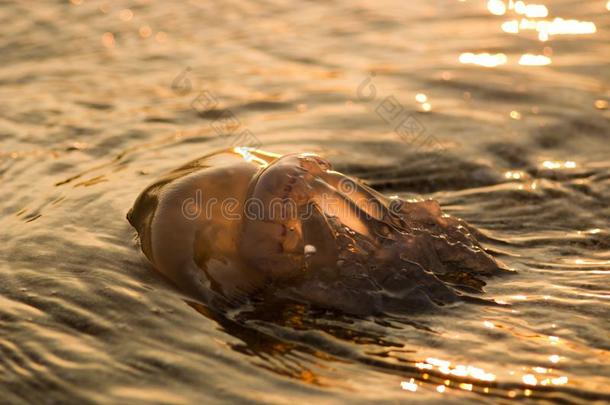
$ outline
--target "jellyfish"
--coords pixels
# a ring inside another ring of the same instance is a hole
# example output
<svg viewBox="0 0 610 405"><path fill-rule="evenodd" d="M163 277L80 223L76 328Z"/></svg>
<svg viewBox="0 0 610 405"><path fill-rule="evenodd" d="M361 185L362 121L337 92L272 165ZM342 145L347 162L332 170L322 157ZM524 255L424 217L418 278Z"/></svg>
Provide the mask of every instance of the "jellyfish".
<svg viewBox="0 0 610 405"><path fill-rule="evenodd" d="M404 200L397 197L387 197L358 180L334 170L329 162L316 154L306 153L279 155L251 148L237 147L204 156L165 175L141 192L126 217L137 231L142 251L154 268L185 292L214 307L241 305L256 295L300 301L314 306L356 314L418 311L460 302L466 291L482 292L483 277L497 274L505 270L477 241L478 231L464 221L443 213L435 200Z"/></svg>

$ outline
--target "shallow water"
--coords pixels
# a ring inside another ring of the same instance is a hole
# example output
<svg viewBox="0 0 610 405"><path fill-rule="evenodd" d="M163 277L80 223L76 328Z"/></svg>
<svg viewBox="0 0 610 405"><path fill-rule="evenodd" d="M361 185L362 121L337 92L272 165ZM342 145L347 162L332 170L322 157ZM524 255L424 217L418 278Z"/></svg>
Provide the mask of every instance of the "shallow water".
<svg viewBox="0 0 610 405"><path fill-rule="evenodd" d="M540 37L532 30L511 33L504 21L522 18L513 10L494 16L483 1L287 2L277 1L205 3L100 2L50 2L34 7L15 2L0 6L0 87L4 107L0 110L0 176L3 186L0 223L0 382L5 403L182 403L247 400L273 404L315 400L321 403L414 401L420 403L541 399L559 403L610 401L609 289L610 259L610 109L610 64L610 12L605 1L547 1L549 16L595 23L595 33ZM484 245L519 274L488 280L484 296L510 306L455 305L433 313L355 318L298 306L265 308L265 303L218 315L187 298L151 270L125 217L139 191L163 173L197 157L237 143L253 144L278 153L308 150L322 154L340 170L359 177L387 195L437 198L445 211L469 221L487 235ZM413 125L398 127L400 105ZM574 23L569 28L587 31L592 25ZM475 60L495 67L461 63ZM545 66L520 65L532 60ZM520 59L526 53L544 57Z"/></svg>

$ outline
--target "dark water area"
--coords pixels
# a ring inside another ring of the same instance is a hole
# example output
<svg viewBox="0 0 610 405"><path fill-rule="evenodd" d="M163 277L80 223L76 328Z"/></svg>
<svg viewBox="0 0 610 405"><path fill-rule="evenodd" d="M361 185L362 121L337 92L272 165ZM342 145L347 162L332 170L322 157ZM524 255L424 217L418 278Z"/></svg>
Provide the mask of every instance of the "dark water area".
<svg viewBox="0 0 610 405"><path fill-rule="evenodd" d="M0 403L142 403L177 404L231 402L276 403L396 403L509 403L515 401L557 403L607 403L610 399L610 6L606 1L544 1L545 6L502 1L364 1L298 2L280 1L178 2L84 1L2 2L0 6L0 178L3 194L0 209ZM182 293L157 274L144 256L126 215L138 194L162 174L202 155L237 145L256 146L275 153L316 152L332 162L336 169L364 180L369 186L388 196L434 198L448 214L464 219L484 233L481 243L516 274L489 279L480 297L502 305L484 305L462 302L432 311L357 317L296 304L276 306L259 303L224 312L216 312Z"/></svg>

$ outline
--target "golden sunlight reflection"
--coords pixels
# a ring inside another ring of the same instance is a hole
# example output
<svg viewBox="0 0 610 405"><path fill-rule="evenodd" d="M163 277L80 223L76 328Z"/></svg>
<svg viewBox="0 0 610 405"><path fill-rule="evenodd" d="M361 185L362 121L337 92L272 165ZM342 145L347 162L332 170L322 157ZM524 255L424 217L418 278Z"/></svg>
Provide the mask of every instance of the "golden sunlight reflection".
<svg viewBox="0 0 610 405"><path fill-rule="evenodd" d="M524 15L530 18L543 18L548 16L548 10L546 6L539 4L527 4L522 1L518 1L514 3L514 9L517 14Z"/></svg>
<svg viewBox="0 0 610 405"><path fill-rule="evenodd" d="M524 384L531 385L537 385L538 381L536 377L532 374L527 374L522 376L522 380Z"/></svg>
<svg viewBox="0 0 610 405"><path fill-rule="evenodd" d="M549 385L563 385L567 384L569 380L567 376L561 376L559 377L551 378L547 378L541 381L540 384L544 386Z"/></svg>
<svg viewBox="0 0 610 405"><path fill-rule="evenodd" d="M505 1L497 0L489 0L487 4L487 7L490 12L491 13L495 15L504 15L506 12L506 6L504 2Z"/></svg>
<svg viewBox="0 0 610 405"><path fill-rule="evenodd" d="M519 63L520 65L529 66L543 66L551 64L551 59L545 55L523 54L520 58Z"/></svg>
<svg viewBox="0 0 610 405"><path fill-rule="evenodd" d="M424 361L415 363L415 367L422 373L420 382L414 377L400 383L402 389L407 391L416 392L422 381L434 382L433 375L444 379L442 383L438 380L433 387L439 393L445 393L447 389L452 387L459 390L483 392L489 394L498 378L495 374L470 365L454 364L450 361L434 357L428 357ZM560 357L557 353L548 357L549 364L542 366L521 367L522 372L514 370L506 370L507 374L515 377L524 387L520 390L510 390L504 394L510 398L521 396L532 396L538 386L556 386L568 384L568 376L558 374L552 367L560 361ZM485 327L492 329L499 326L488 320L481 321ZM555 336L546 336L552 345L557 343L561 340ZM525 299L525 296L512 296L519 297ZM447 376L442 377L438 373Z"/></svg>
<svg viewBox="0 0 610 405"><path fill-rule="evenodd" d="M489 0L487 3L488 10L491 14L500 16L505 15L507 11L511 10L520 15L530 18L543 18L548 16L548 10L546 6L541 4L529 4L520 0L515 2L511 0L507 4L501 0Z"/></svg>
<svg viewBox="0 0 610 405"><path fill-rule="evenodd" d="M576 167L576 163L573 161L567 161L563 162L557 161L544 161L542 164L543 168L548 169L554 170L557 169L572 169Z"/></svg>
<svg viewBox="0 0 610 405"><path fill-rule="evenodd" d="M465 383L460 383L459 386L459 388L464 389L462 390L472 391L473 387L473 384Z"/></svg>
<svg viewBox="0 0 610 405"><path fill-rule="evenodd" d="M506 172L505 173L505 178L508 179L518 180L522 178L523 176L523 172L519 171L508 171Z"/></svg>
<svg viewBox="0 0 610 405"><path fill-rule="evenodd" d="M514 111L514 110L509 113L509 115L510 117L515 120L520 120L522 116L518 111Z"/></svg>
<svg viewBox="0 0 610 405"><path fill-rule="evenodd" d="M522 31L532 30L537 32L539 41L547 41L551 36L558 35L573 35L592 34L597 32L596 25L592 22L575 20L575 19L566 20L562 18L556 18L552 20L532 20L525 17L520 20L510 20L503 23L501 27L504 32L516 34Z"/></svg>
<svg viewBox="0 0 610 405"><path fill-rule="evenodd" d="M487 67L494 67L505 64L507 62L507 58L505 54L501 53L496 54L482 53L477 54L471 53L462 53L459 58L460 63L465 64L473 64L482 66Z"/></svg>
<svg viewBox="0 0 610 405"><path fill-rule="evenodd" d="M408 382L406 381L402 381L400 384L402 389L407 391L416 392L418 387L416 383L415 382L414 378L411 378Z"/></svg>
<svg viewBox="0 0 610 405"><path fill-rule="evenodd" d="M250 147L243 147L239 146L233 148L233 152L234 152L242 156L243 159L248 162L253 162L263 167L268 166L268 161L265 159L260 157L262 152ZM279 155L272 153L263 152L261 156L268 156L278 157Z"/></svg>
<svg viewBox="0 0 610 405"><path fill-rule="evenodd" d="M415 364L416 367L423 370L431 370L436 369L443 374L448 375L452 375L460 377L468 377L483 381L490 382L496 379L495 375L480 368L468 365L463 365L459 364L452 366L450 361L447 361L431 357L425 360L425 362L419 362Z"/></svg>

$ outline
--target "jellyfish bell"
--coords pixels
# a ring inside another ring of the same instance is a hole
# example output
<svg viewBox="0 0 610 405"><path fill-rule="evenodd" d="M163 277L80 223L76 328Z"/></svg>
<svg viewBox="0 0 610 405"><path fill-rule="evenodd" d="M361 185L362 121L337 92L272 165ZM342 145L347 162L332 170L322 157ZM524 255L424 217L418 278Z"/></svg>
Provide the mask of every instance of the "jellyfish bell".
<svg viewBox="0 0 610 405"><path fill-rule="evenodd" d="M456 302L460 296L450 285L469 281L463 274L490 274L499 268L496 261L481 248L465 222L443 214L437 202L390 199L354 179L333 170L329 162L314 154L301 153L282 156L250 148L233 148L205 156L173 171L146 188L140 195L128 215L128 220L137 230L143 252L155 268L181 288L212 305L237 303L262 290L315 305L356 313L380 312L388 308L421 307Z"/></svg>

